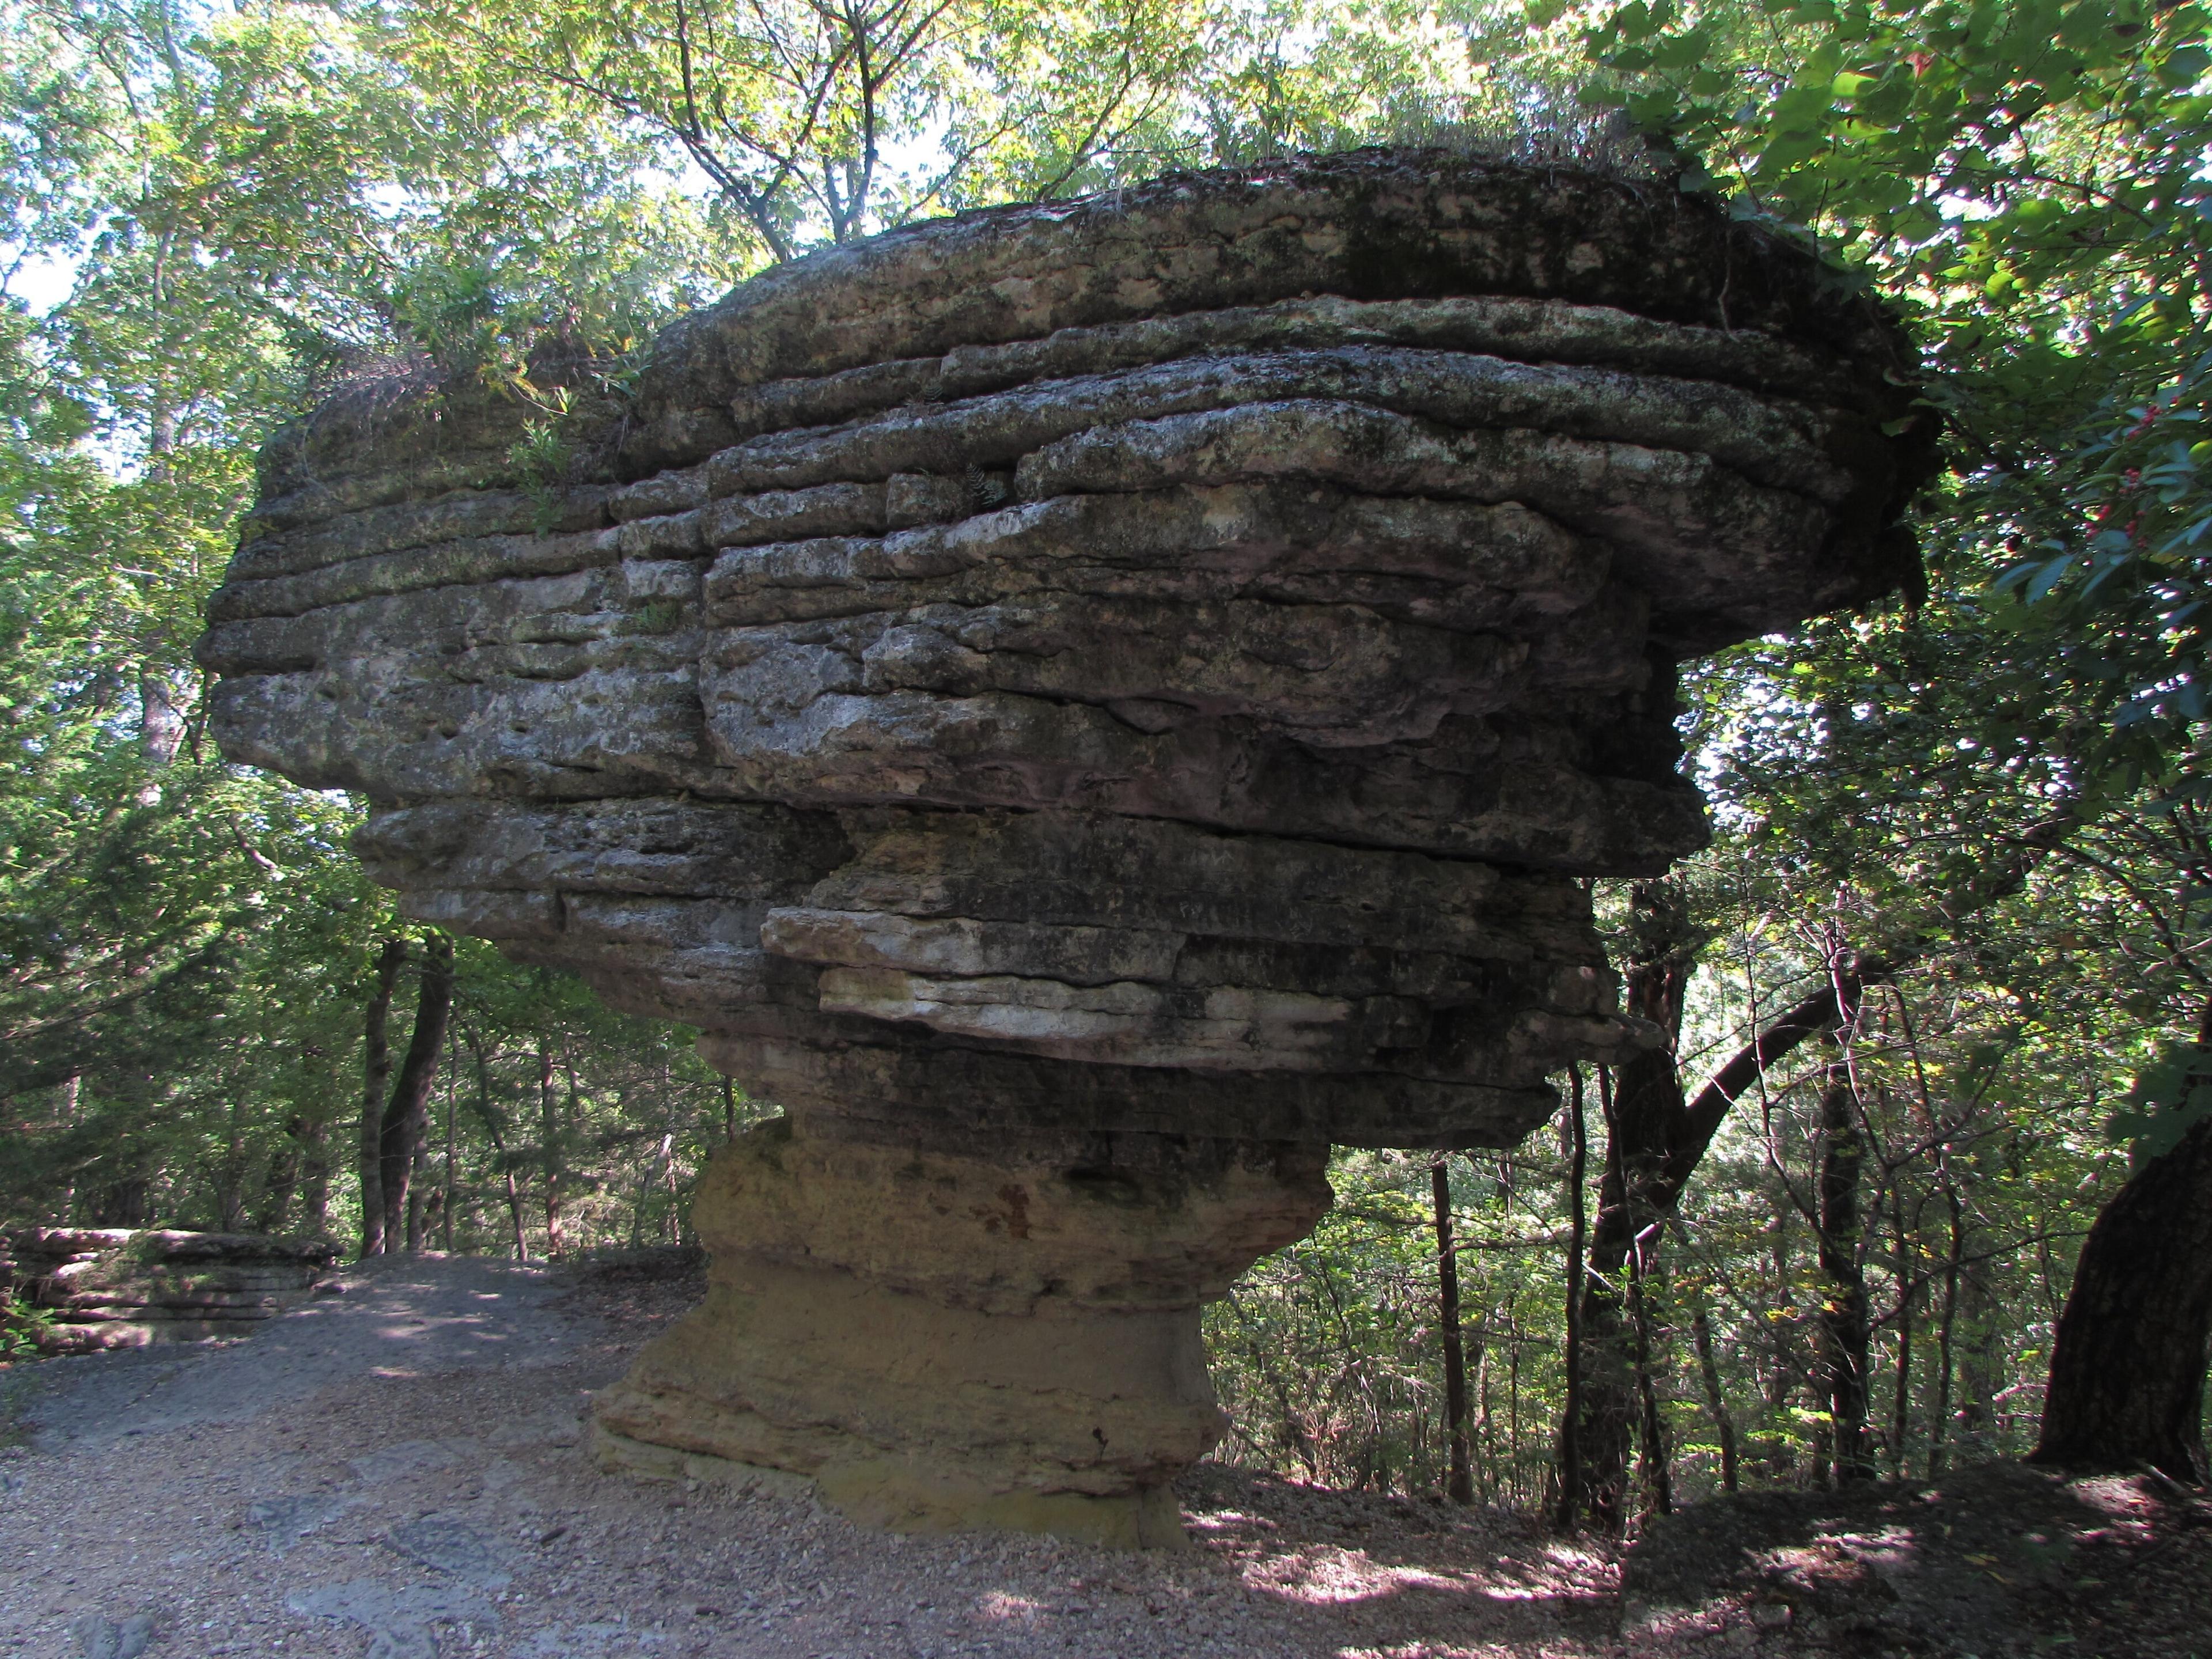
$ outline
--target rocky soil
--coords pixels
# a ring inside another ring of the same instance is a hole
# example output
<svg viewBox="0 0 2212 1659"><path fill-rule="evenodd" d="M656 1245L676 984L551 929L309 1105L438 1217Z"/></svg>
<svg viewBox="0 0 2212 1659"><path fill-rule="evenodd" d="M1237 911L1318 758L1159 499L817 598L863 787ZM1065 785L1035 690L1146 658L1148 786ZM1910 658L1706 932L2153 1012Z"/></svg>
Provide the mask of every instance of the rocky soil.
<svg viewBox="0 0 2212 1659"><path fill-rule="evenodd" d="M1811 1655L2212 1655L2212 1534L2190 1501L2134 1481L2063 1483L2016 1470L1972 1471L1934 1498L1893 1488L1846 1503L1820 1495L1769 1495L1688 1511L1631 1553L1625 1629L1613 1559L1504 1514L1305 1488L1203 1464L1180 1487L1192 1550L1138 1555L1020 1538L890 1536L861 1530L805 1501L601 1475L580 1445L587 1400L698 1292L696 1276L564 1273L477 1259L378 1263L250 1341L85 1356L0 1374L14 1441L0 1452L0 1650L10 1659L190 1659L222 1654L590 1659L692 1656L869 1659L963 1654L1331 1656L1331 1659L1446 1659L1446 1656Z"/></svg>

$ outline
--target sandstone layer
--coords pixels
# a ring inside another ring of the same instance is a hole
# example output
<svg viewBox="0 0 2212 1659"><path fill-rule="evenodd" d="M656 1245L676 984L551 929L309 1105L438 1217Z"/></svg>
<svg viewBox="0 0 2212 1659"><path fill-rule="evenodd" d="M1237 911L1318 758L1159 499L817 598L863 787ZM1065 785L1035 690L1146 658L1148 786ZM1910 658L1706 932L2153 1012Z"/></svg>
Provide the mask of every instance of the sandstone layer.
<svg viewBox="0 0 2212 1659"><path fill-rule="evenodd" d="M611 1463L716 1474L732 1464L800 1472L849 1515L908 1529L981 1523L1054 1531L1130 1547L1177 1541L1176 1510L1165 1483L1216 1442L1224 1425L1207 1380L1196 1314L1261 1255L1304 1237L1328 1206L1324 1147L1121 1135L1015 1134L980 1157L927 1145L801 1138L780 1119L744 1136L704 1175L694 1209L711 1261L707 1303L644 1352L629 1377L599 1401L603 1452ZM659 1464L647 1445L690 1455L683 1465Z"/></svg>
<svg viewBox="0 0 2212 1659"><path fill-rule="evenodd" d="M36 1339L42 1352L61 1354L252 1334L262 1323L307 1300L340 1253L330 1240L159 1230L33 1227L9 1234L0 1261L0 1297L12 1295L49 1316Z"/></svg>
<svg viewBox="0 0 2212 1659"><path fill-rule="evenodd" d="M1319 1212L1321 1148L1510 1145L1552 1109L1549 1073L1638 1040L1619 1015L1582 878L1659 871L1705 835L1673 732L1678 660L1888 590L1917 568L1893 520L1933 453L1899 331L1798 250L1668 185L1423 152L1376 152L1183 177L1090 200L964 215L786 264L664 332L627 391L554 342L532 377L575 387L577 412L549 440L511 396L428 374L353 387L279 438L202 648L226 752L371 801L359 852L412 915L581 974L617 1006L697 1025L708 1058L792 1116L716 1165L696 1212L716 1259L716 1297L606 1407L618 1437L867 1486L859 1507L1015 1520L1046 1499L1136 1506L1211 1436L1194 1309ZM1054 1224L1011 1231L1006 1191Z"/></svg>

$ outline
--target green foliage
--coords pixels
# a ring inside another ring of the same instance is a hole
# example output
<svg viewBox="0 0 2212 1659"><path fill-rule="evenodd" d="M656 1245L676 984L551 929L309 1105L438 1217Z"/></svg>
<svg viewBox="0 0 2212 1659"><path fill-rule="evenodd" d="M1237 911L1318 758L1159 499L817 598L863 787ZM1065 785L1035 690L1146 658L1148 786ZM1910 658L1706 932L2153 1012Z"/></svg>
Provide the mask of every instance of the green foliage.
<svg viewBox="0 0 2212 1659"><path fill-rule="evenodd" d="M1322 1484L1370 1490L1434 1491L1442 1486L1448 1455L1429 1155L1340 1151L1330 1168L1338 1202L1310 1237L1262 1262L1205 1317L1214 1384L1234 1423L1224 1455ZM1472 1409L1470 1436L1480 1488L1495 1501L1532 1501L1541 1488L1559 1390L1563 1301L1561 1170L1535 1142L1512 1154L1450 1159Z"/></svg>
<svg viewBox="0 0 2212 1659"><path fill-rule="evenodd" d="M2206 8L2046 0L1998 7L1969 3L1685 7L1634 0L1591 26L1588 45L1611 76L1584 95L1620 107L1679 162L1681 188L1726 191L1735 211L1793 228L1911 311L1935 370L1928 400L1950 433L1956 470L1930 514L1940 579L1980 599L2034 687L2069 704L2074 763L2201 798L2193 749L2203 726L2212 500L2200 479L2212 322L2203 301L2212 243L2212 187L2202 164L2212 132Z"/></svg>
<svg viewBox="0 0 2212 1659"><path fill-rule="evenodd" d="M2136 1079L2124 1107L2112 1121L2112 1137L2129 1140L2132 1159L2139 1164L2172 1150L2195 1125L2212 1115L2212 1085L2203 1079L2212 1072L2212 1051L2197 1043L2164 1044Z"/></svg>
<svg viewBox="0 0 2212 1659"><path fill-rule="evenodd" d="M70 260L71 292L46 312L0 299L0 1201L15 1218L289 1224L316 1167L343 1172L359 1097L362 1013L377 942L397 924L344 849L358 809L221 763L204 743L201 679L189 651L250 496L255 448L330 380L396 360L501 376L525 395L531 343L548 326L591 350L629 349L670 307L715 291L731 277L730 246L684 198L638 172L638 152L438 98L385 49L375 15L290 3L206 14L154 0L23 8L0 23L0 83L12 100L0 178L20 255ZM556 393L532 460L562 466Z"/></svg>
<svg viewBox="0 0 2212 1659"><path fill-rule="evenodd" d="M36 1308L11 1294L0 1303L0 1364L40 1358L41 1338L52 1324L52 1315L46 1310ZM5 1430L0 1430L0 1443L6 1443ZM0 1422L4 1422L4 1414L0 1414Z"/></svg>

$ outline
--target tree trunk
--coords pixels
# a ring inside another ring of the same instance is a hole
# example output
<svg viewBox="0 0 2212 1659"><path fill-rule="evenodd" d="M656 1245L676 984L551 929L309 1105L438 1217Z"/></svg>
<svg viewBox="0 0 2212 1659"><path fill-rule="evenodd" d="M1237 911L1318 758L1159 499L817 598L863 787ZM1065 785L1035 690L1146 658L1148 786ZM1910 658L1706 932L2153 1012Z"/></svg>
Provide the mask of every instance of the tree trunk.
<svg viewBox="0 0 2212 1659"><path fill-rule="evenodd" d="M1954 1340L1959 1356L1954 1424L1959 1440L1973 1461L1994 1455L1998 1449L1997 1407L2007 1382L2002 1324L2004 1316L1990 1261L1967 1261L1962 1273L1958 1338Z"/></svg>
<svg viewBox="0 0 2212 1659"><path fill-rule="evenodd" d="M410 1253L420 1253L424 1240L430 1237L441 1223L446 1202L445 1188L426 1180L417 1182L410 1198L411 1241L410 1247Z"/></svg>
<svg viewBox="0 0 2212 1659"><path fill-rule="evenodd" d="M663 1160L663 1181L665 1196L665 1214L668 1243L678 1244L684 1243L683 1219L678 1203L679 1187L674 1166L672 1130L666 1139L666 1152Z"/></svg>
<svg viewBox="0 0 2212 1659"><path fill-rule="evenodd" d="M1642 1449L1640 1464L1646 1495L1646 1514L1668 1515L1673 1510L1669 1455L1654 1374L1655 1353L1645 1280L1646 1246L1657 1238L1656 1224L1632 1243L1630 1303L1634 1337L1633 1370L1642 1412L1640 1432Z"/></svg>
<svg viewBox="0 0 2212 1659"><path fill-rule="evenodd" d="M301 1147L301 1204L302 1231L310 1237L321 1237L328 1232L331 1166L326 1143L326 1126L320 1118L294 1117L287 1130L299 1140Z"/></svg>
<svg viewBox="0 0 2212 1659"><path fill-rule="evenodd" d="M283 1233L299 1184L302 1162L302 1150L300 1136L301 1119L295 1115L286 1123L286 1139L273 1150L259 1201L253 1212L252 1231L264 1236Z"/></svg>
<svg viewBox="0 0 2212 1659"><path fill-rule="evenodd" d="M1607 1531L1618 1532L1626 1525L1630 1459L1640 1408L1639 1344L1626 1293L1633 1275L1656 1255L1656 1233L1638 1257L1636 1239L1670 1208L1680 1188L1668 1193L1664 1177L1670 1153L1691 1129L1675 1056L1685 997L1701 943L1680 884L1668 880L1638 884L1632 890L1630 936L1623 975L1626 1012L1651 1022L1667 1035L1667 1047L1636 1052L1613 1070L1601 1092L1608 1137L1597 1213L1592 1227L1582 1307L1583 1387L1578 1437L1585 1497L1592 1520Z"/></svg>
<svg viewBox="0 0 2212 1659"><path fill-rule="evenodd" d="M82 1074L72 1071L58 1085L58 1108L60 1122L72 1127L76 1121L81 1100ZM74 1218L78 1192L75 1182L71 1181L63 1187L49 1214L51 1220L67 1225Z"/></svg>
<svg viewBox="0 0 2212 1659"><path fill-rule="evenodd" d="M1570 1161L1567 1182L1571 1228L1567 1264L1565 1316L1565 1404L1558 1432L1556 1523L1562 1531L1572 1532L1579 1527L1584 1496L1583 1459L1579 1438L1582 1422L1582 1331L1586 1272L1584 1252L1587 1227L1585 1200L1587 1143L1583 1077L1579 1066L1571 1067L1571 1095L1568 1129Z"/></svg>
<svg viewBox="0 0 2212 1659"><path fill-rule="evenodd" d="M1440 1328L1443 1340L1445 1389L1445 1415L1449 1455L1448 1497L1455 1503L1472 1504L1474 1492L1468 1430L1467 1374L1461 1326L1461 1298L1454 1239L1447 1156L1439 1156L1431 1166L1433 1208L1438 1261Z"/></svg>
<svg viewBox="0 0 2212 1659"><path fill-rule="evenodd" d="M1905 1477L1911 1424L1911 1395L1914 1354L1914 1315L1917 1298L1911 1234L1905 1221L1902 1181L1892 1179L1891 1209L1893 1249L1893 1275L1899 1288L1897 1356L1893 1382L1890 1455L1892 1478L1901 1481Z"/></svg>
<svg viewBox="0 0 2212 1659"><path fill-rule="evenodd" d="M492 1103L489 1076L489 1062L482 1036L472 1030L464 1030L463 1038L471 1050L477 1082L476 1109L493 1146L496 1164L501 1174L511 1225L515 1261L529 1261L522 1201L499 1116Z"/></svg>
<svg viewBox="0 0 2212 1659"><path fill-rule="evenodd" d="M120 1178L104 1186L89 1206L93 1224L99 1227L143 1227L150 1218L151 1182L143 1176Z"/></svg>
<svg viewBox="0 0 2212 1659"><path fill-rule="evenodd" d="M1942 1472L1951 1413L1951 1396L1954 1384L1955 1333L1966 1233L1964 1206L1954 1184L1947 1180L1944 1190L1948 1211L1948 1243L1942 1304L1939 1311L1937 1331L1937 1379L1936 1400L1930 1416L1927 1480L1934 1482Z"/></svg>
<svg viewBox="0 0 2212 1659"><path fill-rule="evenodd" d="M1832 1432L1830 1444L1836 1486L1847 1486L1874 1480L1876 1472L1868 1443L1869 1339L1868 1293L1858 1256L1860 1234L1859 1190L1864 1149L1856 1119L1856 1101L1846 1064L1839 1060L1829 1065L1820 1100L1821 1131L1819 1176L1819 1261L1826 1285L1818 1325L1822 1384Z"/></svg>
<svg viewBox="0 0 2212 1659"><path fill-rule="evenodd" d="M2212 1334L2212 1117L2197 1121L2172 1149L2142 1164L2100 1212L2083 1246L2056 1339L2039 1441L2032 1462L2119 1470L2146 1462L2178 1480L2202 1485L2210 1478L2202 1431L2209 1334Z"/></svg>
<svg viewBox="0 0 2212 1659"><path fill-rule="evenodd" d="M386 1248L386 1203L383 1192L381 1143L386 1090L392 1067L388 1041L389 1011L397 979L406 960L407 948L404 939L387 939L377 961L374 987L365 1018L365 1084L361 1122L358 1166L361 1194L362 1258L382 1255Z"/></svg>
<svg viewBox="0 0 2212 1659"><path fill-rule="evenodd" d="M1692 1315L1692 1334L1709 1413L1714 1421L1720 1453L1723 1490L1734 1494L1739 1488L1738 1442L1735 1426L1727 1404L1718 1366L1710 1316L1701 1291L1693 1303Z"/></svg>
<svg viewBox="0 0 2212 1659"><path fill-rule="evenodd" d="M546 1255L556 1259L562 1252L562 1222L560 1206L561 1136L553 1088L554 1065L550 1047L541 1040L538 1049L542 1152L547 1232Z"/></svg>
<svg viewBox="0 0 2212 1659"><path fill-rule="evenodd" d="M453 977L452 940L434 932L426 942L424 963L420 978L417 1010L409 1045L381 1121L380 1140L381 1189L386 1249L394 1237L404 1236L410 1254L420 1249L420 1209L409 1204L410 1190L427 1126L428 1098L434 1086L451 1007Z"/></svg>
<svg viewBox="0 0 2212 1659"><path fill-rule="evenodd" d="M411 1165L407 1194L404 1225L405 1250L410 1255L421 1254L424 1235L423 1175L426 1163L418 1151Z"/></svg>
<svg viewBox="0 0 2212 1659"><path fill-rule="evenodd" d="M513 1169L510 1165L503 1170L505 1194L510 1217L515 1261L526 1263L530 1259L522 1203Z"/></svg>
<svg viewBox="0 0 2212 1659"><path fill-rule="evenodd" d="M1863 955L1831 972L1830 980L1773 1020L1713 1074L1694 1098L1686 1102L1672 1049L1697 945L1680 887L1670 882L1640 883L1632 892L1632 938L1624 980L1627 1009L1671 1033L1669 1048L1634 1055L1621 1066L1613 1112L1620 1152L1607 1160L1608 1182L1590 1249L1586 1341L1619 1356L1628 1340L1620 1291L1634 1238L1650 1221L1670 1215L1733 1103L1803 1041L1834 1030L1841 1012L1856 1001L1863 984L1887 978L1962 919L2021 890L2037 866L2078 826L2077 809L2069 801L2027 831L1972 881L1931 908L1941 927L1901 934L1878 954ZM1597 1519L1617 1529L1623 1518L1617 1497L1626 1483L1632 1364L1598 1365L1577 1407L1584 1415L1577 1440Z"/></svg>
<svg viewBox="0 0 2212 1659"><path fill-rule="evenodd" d="M445 1092L443 1181L439 1209L442 1248L448 1255L453 1251L453 1213L455 1204L455 1179L456 1143L454 1094L459 1067L453 1039L449 1027L447 1040L447 1060Z"/></svg>
<svg viewBox="0 0 2212 1659"><path fill-rule="evenodd" d="M138 677L141 709L140 754L149 768L159 770L170 767L182 744L186 722L183 710L179 707L173 688L160 669L149 665L142 665Z"/></svg>

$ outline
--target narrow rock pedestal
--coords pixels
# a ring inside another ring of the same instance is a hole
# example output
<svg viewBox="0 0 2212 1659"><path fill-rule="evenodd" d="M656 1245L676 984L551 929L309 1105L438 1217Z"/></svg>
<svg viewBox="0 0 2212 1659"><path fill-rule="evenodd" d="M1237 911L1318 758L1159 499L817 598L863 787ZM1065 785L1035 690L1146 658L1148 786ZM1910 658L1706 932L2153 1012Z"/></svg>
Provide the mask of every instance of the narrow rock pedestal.
<svg viewBox="0 0 2212 1659"><path fill-rule="evenodd" d="M1173 1545L1182 1539L1169 1480L1215 1443L1224 1426L1204 1366L1198 1311L1256 1259L1308 1232L1329 1202L1324 1147L1127 1134L1029 1134L990 1152L875 1139L878 1125L780 1119L751 1131L713 1161L695 1200L694 1221L713 1258L708 1300L643 1353L628 1378L599 1400L599 1453L610 1466L749 1480L763 1468L811 1476L823 1497L854 1517L905 1530L981 1525L1053 1532L1123 1547Z"/></svg>

